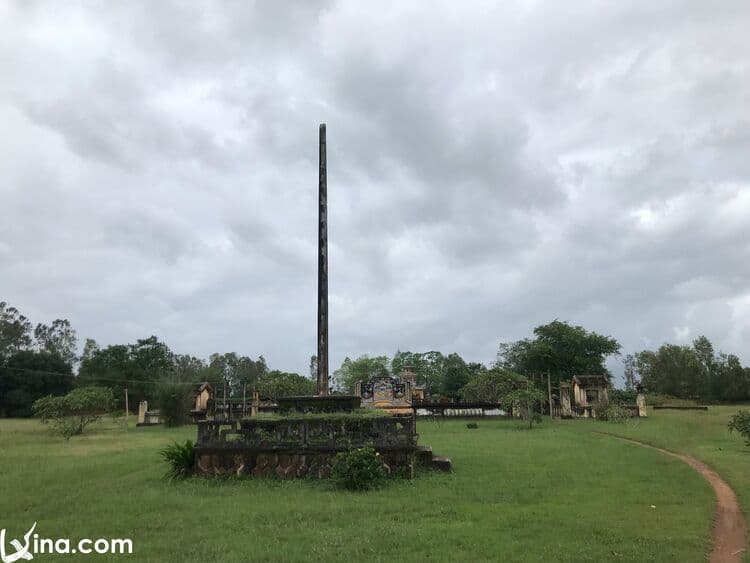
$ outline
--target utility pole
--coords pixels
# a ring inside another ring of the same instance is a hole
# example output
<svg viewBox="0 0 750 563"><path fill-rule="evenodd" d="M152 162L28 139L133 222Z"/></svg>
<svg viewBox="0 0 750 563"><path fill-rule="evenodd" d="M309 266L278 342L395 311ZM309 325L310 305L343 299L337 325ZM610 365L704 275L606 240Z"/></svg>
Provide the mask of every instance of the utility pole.
<svg viewBox="0 0 750 563"><path fill-rule="evenodd" d="M126 428L127 430L129 418L129 408L128 393L128 389L129 388L125 387L125 410Z"/></svg>
<svg viewBox="0 0 750 563"><path fill-rule="evenodd" d="M318 302L317 337L318 350L317 359L317 389L318 395L328 395L329 390L328 377L328 271L327 248L327 171L326 148L326 124L320 124L319 131L319 198L318 283Z"/></svg>

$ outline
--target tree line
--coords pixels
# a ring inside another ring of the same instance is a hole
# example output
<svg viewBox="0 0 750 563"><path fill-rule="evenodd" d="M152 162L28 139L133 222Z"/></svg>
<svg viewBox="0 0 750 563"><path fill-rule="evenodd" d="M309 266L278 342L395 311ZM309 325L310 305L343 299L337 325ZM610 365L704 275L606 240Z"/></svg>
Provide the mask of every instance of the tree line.
<svg viewBox="0 0 750 563"><path fill-rule="evenodd" d="M56 319L50 324L34 324L17 309L0 301L0 416L31 416L33 401L48 395L62 395L76 387L95 386L113 389L119 409L124 406L124 388L128 389L132 409L142 400L154 397L163 383L188 386L205 381L214 385L220 395L237 396L257 390L263 396L305 395L315 393L316 357L311 357L309 375L270 369L262 355L255 359L232 352L211 354L208 359L176 353L154 335L132 343L101 346L91 339L86 339L79 357L77 333L67 319ZM357 382L384 376L397 377L407 365L414 371L418 385L423 385L432 397L499 402L504 394L532 385L545 391L548 376L553 387L577 374L600 374L613 377L606 366L607 357L620 355L621 346L615 339L563 321L556 320L536 327L529 338L499 344L496 360L489 366L464 359L457 353L396 351L392 357L363 355L353 359L348 356L332 374L333 391L352 393ZM625 387L631 389L640 382L648 391L707 402L750 400L750 368L742 366L737 356L716 351L709 340L702 336L690 346L665 344L655 351L645 350L624 356Z"/></svg>
<svg viewBox="0 0 750 563"><path fill-rule="evenodd" d="M701 335L690 345L665 344L655 351L645 350L625 356L624 362L625 387L633 387L638 380L647 390L686 399L694 399L705 403L722 402L738 402L750 400L750 368L742 366L739 358L735 355L716 351L709 339Z"/></svg>
<svg viewBox="0 0 750 563"><path fill-rule="evenodd" d="M397 351L391 359L386 356L347 358L333 376L334 383L341 391L352 392L356 382L383 376L397 377L406 365L412 366L418 384L424 385L431 395L473 401L501 402L503 396L530 383L545 392L548 377L553 388L557 389L561 381L569 381L575 375L604 375L611 380L613 376L606 365L607 357L620 356L621 346L616 339L563 321L556 320L533 329L532 336L515 341L499 343L497 358L489 367L477 362L467 362L456 353L445 355L437 351L421 352ZM693 341L693 346L665 344L655 351L645 350L623 356L625 389L632 391L641 384L648 392L707 402L736 402L750 400L750 368L742 366L738 356L715 351L711 343L704 335Z"/></svg>
<svg viewBox="0 0 750 563"><path fill-rule="evenodd" d="M139 339L135 343L100 346L92 339L86 339L81 355L77 355L78 335L67 319L57 319L49 325L40 323L35 326L16 308L3 301L0 305L0 416L15 417L32 416L32 404L41 397L63 395L78 387L100 387L112 389L118 408L125 408L124 388L128 389L131 410L135 410L140 400L154 399L165 385L182 386L189 391L198 382L210 382L217 390L219 395L237 396L257 390L263 396L273 397L315 393L315 382L308 376L270 369L262 355L255 359L232 352L213 354L206 360L191 355L175 353L155 336Z"/></svg>

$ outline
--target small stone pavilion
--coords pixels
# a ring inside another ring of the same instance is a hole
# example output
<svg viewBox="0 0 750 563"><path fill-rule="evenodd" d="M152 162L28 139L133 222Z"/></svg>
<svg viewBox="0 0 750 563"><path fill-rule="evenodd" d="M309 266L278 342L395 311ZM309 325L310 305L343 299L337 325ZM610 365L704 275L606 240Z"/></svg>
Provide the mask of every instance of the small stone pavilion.
<svg viewBox="0 0 750 563"><path fill-rule="evenodd" d="M605 375L574 375L569 383L561 381L560 388L560 398L562 417L573 417L596 418L596 408L601 404L607 403L609 398L608 394L609 380Z"/></svg>
<svg viewBox="0 0 750 563"><path fill-rule="evenodd" d="M416 375L411 367L405 367L399 378L382 377L366 382L361 381L356 384L355 395L361 398L363 407L381 409L393 414L402 413L412 413L413 403L424 401L425 395L425 387L416 384Z"/></svg>
<svg viewBox="0 0 750 563"><path fill-rule="evenodd" d="M203 382L196 386L194 390L194 406L190 412L191 419L195 422L206 419L211 416L215 400L215 392L213 386L207 382Z"/></svg>
<svg viewBox="0 0 750 563"><path fill-rule="evenodd" d="M561 381L559 394L560 408L560 413L563 418L577 417L582 418L597 418L597 408L609 403L609 391L610 383L608 378L604 375L577 375L572 377L570 383ZM636 404L629 406L632 416L643 417L647 416L644 390L639 386Z"/></svg>

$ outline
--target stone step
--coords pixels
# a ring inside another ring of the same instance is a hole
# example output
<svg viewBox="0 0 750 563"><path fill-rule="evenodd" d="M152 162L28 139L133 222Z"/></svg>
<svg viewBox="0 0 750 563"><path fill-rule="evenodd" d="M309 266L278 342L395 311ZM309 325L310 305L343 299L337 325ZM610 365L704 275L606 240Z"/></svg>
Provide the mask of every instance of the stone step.
<svg viewBox="0 0 750 563"><path fill-rule="evenodd" d="M434 469L446 472L452 472L452 463L450 459L446 457L442 456L433 456L431 463L431 467Z"/></svg>
<svg viewBox="0 0 750 563"><path fill-rule="evenodd" d="M421 465L429 467L432 462L433 456L433 452L431 446L418 446L416 453L417 463Z"/></svg>

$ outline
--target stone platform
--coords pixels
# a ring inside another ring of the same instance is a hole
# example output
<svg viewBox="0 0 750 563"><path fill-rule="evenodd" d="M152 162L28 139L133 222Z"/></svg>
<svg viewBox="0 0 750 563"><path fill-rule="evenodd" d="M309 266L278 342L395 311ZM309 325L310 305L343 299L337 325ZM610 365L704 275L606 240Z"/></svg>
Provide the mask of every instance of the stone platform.
<svg viewBox="0 0 750 563"><path fill-rule="evenodd" d="M276 476L282 478L325 478L330 474L332 459L339 452L371 445L378 453L386 473L412 478L417 464L450 470L450 459L434 464L431 449L417 446L416 419L414 415L358 416L343 414L326 415L293 416L276 419L246 419L230 421L198 421L198 439L195 448L196 472L203 475L226 474L261 476Z"/></svg>

